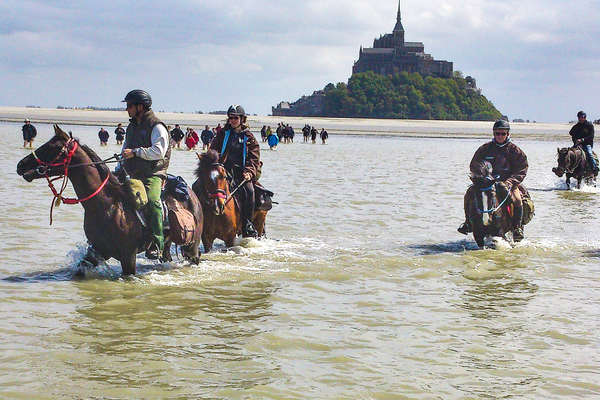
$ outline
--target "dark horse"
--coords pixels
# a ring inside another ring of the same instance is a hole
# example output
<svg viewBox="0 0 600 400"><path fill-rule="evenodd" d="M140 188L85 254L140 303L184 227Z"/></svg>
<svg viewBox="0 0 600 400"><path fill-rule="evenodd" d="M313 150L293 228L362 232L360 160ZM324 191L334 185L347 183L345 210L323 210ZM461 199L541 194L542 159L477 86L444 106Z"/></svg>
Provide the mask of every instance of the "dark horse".
<svg viewBox="0 0 600 400"><path fill-rule="evenodd" d="M227 173L223 165L219 163L219 155L215 150L210 150L199 156L198 166L195 172L197 178L192 187L202 205L204 218L204 228L202 234L202 240L205 252L209 252L216 238L223 240L228 247L233 246L236 236L240 234L242 225L240 208L235 200L231 195ZM259 237L264 236L266 215L268 211L257 207L254 212L253 223ZM259 191L255 189L255 194L259 197Z"/></svg>
<svg viewBox="0 0 600 400"><path fill-rule="evenodd" d="M575 147L561 148L557 148L558 158L558 166L553 168L552 171L559 177L566 173L566 184L569 189L570 187L570 179L573 177L577 179L577 188L579 189L583 180L587 184L595 184L596 178L598 173L589 168L586 154L580 146L573 146ZM593 156L597 158L595 152Z"/></svg>
<svg viewBox="0 0 600 400"><path fill-rule="evenodd" d="M79 199L66 199L51 186L56 198L71 204L81 202L84 209L84 230L88 240L91 245L84 260L95 266L99 264L98 256L107 259L112 257L120 261L124 275L136 274L136 254L144 250L148 235L137 216L133 205L132 196L127 188L119 182L93 150L79 142L54 125L55 135L47 142L19 162L17 166L17 173L29 182L41 178L47 178L51 184L49 177L64 177L63 190L69 178ZM188 201L178 203L193 214L196 222L192 243L182 247L185 258L196 264L199 262L199 245L202 226L202 210L196 195L189 189L190 195ZM170 251L171 240L166 232L165 239L165 248L162 256L164 260L171 260Z"/></svg>
<svg viewBox="0 0 600 400"><path fill-rule="evenodd" d="M486 236L498 236L506 239L506 233L510 232L515 228L513 223L512 212L512 195L508 188L502 183L498 181L492 174L492 165L487 161L480 164L479 169L472 171L470 178L473 184L468 190L465 199L465 213L471 224L474 238L479 248L483 248L484 244L484 240Z"/></svg>

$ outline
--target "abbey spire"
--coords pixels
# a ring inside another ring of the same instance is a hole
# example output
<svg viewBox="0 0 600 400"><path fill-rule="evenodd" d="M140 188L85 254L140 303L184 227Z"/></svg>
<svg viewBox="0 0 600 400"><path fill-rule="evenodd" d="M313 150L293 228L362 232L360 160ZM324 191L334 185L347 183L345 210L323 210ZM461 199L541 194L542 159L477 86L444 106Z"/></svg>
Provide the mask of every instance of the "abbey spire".
<svg viewBox="0 0 600 400"><path fill-rule="evenodd" d="M400 0L398 0L398 1L397 21L392 33L400 32L404 32L404 30L403 26L401 22L401 15Z"/></svg>

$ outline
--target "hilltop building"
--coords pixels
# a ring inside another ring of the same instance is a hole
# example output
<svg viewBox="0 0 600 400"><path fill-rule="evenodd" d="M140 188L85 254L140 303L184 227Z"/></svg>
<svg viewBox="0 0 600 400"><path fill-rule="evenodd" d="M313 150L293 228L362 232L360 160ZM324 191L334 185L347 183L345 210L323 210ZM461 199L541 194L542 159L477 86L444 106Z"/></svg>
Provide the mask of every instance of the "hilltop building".
<svg viewBox="0 0 600 400"><path fill-rule="evenodd" d="M377 39L375 39L372 48L365 48L361 47L359 51L359 59L355 63L353 67L353 74L363 72L372 71L378 74L391 75L404 71L412 73L417 72L424 76L432 76L446 78L451 78L453 74L453 62L434 60L432 56L424 52L424 44L421 42L405 42L405 32L401 20L400 0L398 4L397 20L392 33L381 36Z"/></svg>

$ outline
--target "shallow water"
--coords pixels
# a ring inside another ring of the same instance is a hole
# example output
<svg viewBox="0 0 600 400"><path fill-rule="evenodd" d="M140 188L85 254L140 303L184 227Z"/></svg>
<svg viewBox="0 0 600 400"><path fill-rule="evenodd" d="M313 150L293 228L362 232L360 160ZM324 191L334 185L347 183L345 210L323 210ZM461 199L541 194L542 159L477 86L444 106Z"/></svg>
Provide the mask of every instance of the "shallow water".
<svg viewBox="0 0 600 400"><path fill-rule="evenodd" d="M525 231L527 239L517 246L478 251L472 238L457 234L470 157L483 141L471 139L423 139L331 136L326 146L299 143L279 146L277 152L262 148L263 184L275 191L278 203L267 217L267 241L244 240L227 252L221 244L195 267L179 261L161 265L138 256L138 275L131 279L119 279L120 268L114 259L80 281L71 276L85 249L81 207L64 205L54 211L54 225L48 226L50 193L44 181L28 183L15 174L16 162L29 152L20 148L20 125L4 124L0 126L0 193L2 198L0 225L0 398L272 398L466 399L481 398L594 398L599 396L600 246L598 222L599 189L565 190L565 184L551 173L558 142L518 140L529 158L530 168L526 183L536 204L536 215ZM170 172L192 181L196 158L193 152L174 151ZM115 144L99 149L95 127L67 127L105 158L120 150ZM38 145L50 137L50 125L38 125Z"/></svg>

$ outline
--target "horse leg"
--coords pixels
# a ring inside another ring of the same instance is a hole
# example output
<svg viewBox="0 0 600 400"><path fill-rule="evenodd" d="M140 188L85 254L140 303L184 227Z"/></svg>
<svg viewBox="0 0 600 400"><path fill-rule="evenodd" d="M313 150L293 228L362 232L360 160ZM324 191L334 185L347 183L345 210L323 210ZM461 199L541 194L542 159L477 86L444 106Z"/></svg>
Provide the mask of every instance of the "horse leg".
<svg viewBox="0 0 600 400"><path fill-rule="evenodd" d="M265 231L265 224L267 212L268 211L258 210L254 213L253 224L258 234L259 238L263 236Z"/></svg>
<svg viewBox="0 0 600 400"><path fill-rule="evenodd" d="M570 181L571 177L568 173L566 176L566 181L567 189L570 189Z"/></svg>
<svg viewBox="0 0 600 400"><path fill-rule="evenodd" d="M121 256L121 260L120 260L122 268L122 274L126 276L129 275L135 275L136 271L136 254L135 250L129 254Z"/></svg>
<svg viewBox="0 0 600 400"><path fill-rule="evenodd" d="M85 268L96 267L105 259L94 249L92 245L89 245L87 249L86 254L79 262L77 266L77 269L74 274L77 277L81 277L85 276Z"/></svg>
<svg viewBox="0 0 600 400"><path fill-rule="evenodd" d="M188 260L193 264L198 265L200 261L200 256L199 245L200 239L198 239L188 246L185 246L181 249L183 249L184 258Z"/></svg>
<svg viewBox="0 0 600 400"><path fill-rule="evenodd" d="M213 243L214 241L214 237L213 235L209 235L208 232L203 231L205 232L202 233L202 238L201 238L203 245L204 249L204 253L209 253L212 248Z"/></svg>
<svg viewBox="0 0 600 400"><path fill-rule="evenodd" d="M473 224L473 235L474 239L476 242L479 249L483 249L484 247L484 242L485 234L482 227L476 225L479 225L477 224Z"/></svg>
<svg viewBox="0 0 600 400"><path fill-rule="evenodd" d="M170 251L172 242L171 241L169 237L168 236L165 240L163 251L160 261L163 262L169 262L173 261L172 258Z"/></svg>

